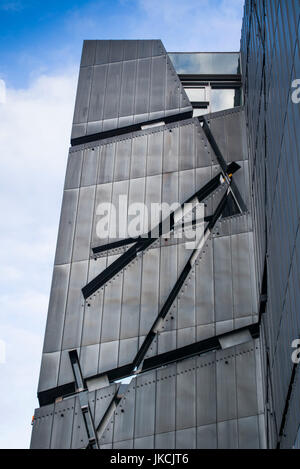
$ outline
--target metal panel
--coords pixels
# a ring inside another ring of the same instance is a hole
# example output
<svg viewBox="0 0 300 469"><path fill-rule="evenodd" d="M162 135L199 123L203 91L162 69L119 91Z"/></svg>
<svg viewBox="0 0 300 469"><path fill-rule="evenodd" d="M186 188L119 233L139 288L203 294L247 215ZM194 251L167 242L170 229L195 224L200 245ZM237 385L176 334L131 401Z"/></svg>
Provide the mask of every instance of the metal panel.
<svg viewBox="0 0 300 469"><path fill-rule="evenodd" d="M217 449L217 428L216 424L210 424L212 425L208 425L202 426L197 428L197 449Z"/></svg>
<svg viewBox="0 0 300 469"><path fill-rule="evenodd" d="M77 92L75 106L73 125L74 124L87 122L88 114L88 108L89 104L90 92L92 81L93 71L93 67L90 66L86 67L80 68Z"/></svg>
<svg viewBox="0 0 300 469"><path fill-rule="evenodd" d="M74 263L74 261L79 261L84 260L89 258L90 244L92 225L94 208L95 194L95 186L90 187L84 187L80 188L79 196L78 209L76 221L76 227L74 239L74 243L72 259Z"/></svg>
<svg viewBox="0 0 300 469"><path fill-rule="evenodd" d="M60 358L60 352L54 352L50 353L43 353L39 379L39 384L38 386L39 392L47 389L56 387L58 378L58 374Z"/></svg>
<svg viewBox="0 0 300 469"><path fill-rule="evenodd" d="M123 63L122 78L122 82L120 100L120 108L119 115L120 117L124 116L128 116L131 118L125 124L129 125L133 123L134 106L135 93L136 73L137 64L136 61L132 61Z"/></svg>
<svg viewBox="0 0 300 469"><path fill-rule="evenodd" d="M75 398L64 400L55 404L55 408L51 440L51 449L68 449L71 447L72 427L75 403Z"/></svg>
<svg viewBox="0 0 300 469"><path fill-rule="evenodd" d="M170 63L169 57L167 57L167 75L165 95L165 106L166 110L172 110L179 109L180 105L180 90L178 84L178 77ZM166 116L170 113L166 112Z"/></svg>
<svg viewBox="0 0 300 469"><path fill-rule="evenodd" d="M208 324L214 321L214 290L213 267L213 246L211 240L205 249L205 253L198 260L195 267L196 283L195 299L196 317L197 324Z"/></svg>
<svg viewBox="0 0 300 469"><path fill-rule="evenodd" d="M176 331L174 330L172 331L161 332L158 334L157 341L158 345L157 349L157 353L159 354L164 353L170 350L174 350L175 349L177 344L175 343L177 342L176 337ZM161 330L165 329L164 325ZM164 323L165 324L166 324L166 319Z"/></svg>
<svg viewBox="0 0 300 469"><path fill-rule="evenodd" d="M233 291L234 317L238 317L251 315L253 312L252 293L251 284L252 282L249 261L249 242L248 233L242 234L232 236L231 241L232 257Z"/></svg>
<svg viewBox="0 0 300 469"><path fill-rule="evenodd" d="M134 448L137 449L153 449L154 447L154 437L153 435L151 436L140 438L136 438L134 441Z"/></svg>
<svg viewBox="0 0 300 469"><path fill-rule="evenodd" d="M214 154L201 127L200 124L199 125L195 125L195 144L196 158L196 162L195 160L196 167L203 167L211 165L215 155Z"/></svg>
<svg viewBox="0 0 300 469"><path fill-rule="evenodd" d="M162 131L158 132L157 131L148 135L148 143L147 166L147 175L149 176L161 173L162 169L162 165L163 143L164 134Z"/></svg>
<svg viewBox="0 0 300 469"><path fill-rule="evenodd" d="M233 419L237 417L237 400L236 383L235 362L235 358L229 355L228 349L224 351L217 351L216 356L217 362L216 366L217 380L217 413L218 421L221 421L229 419Z"/></svg>
<svg viewBox="0 0 300 469"><path fill-rule="evenodd" d="M146 58L138 60L137 65L137 79L135 97L135 122L146 121L148 118L144 117L140 120L138 115L145 116L149 111L149 99L150 83L150 79L151 59Z"/></svg>
<svg viewBox="0 0 300 469"><path fill-rule="evenodd" d="M196 358L185 360L177 364L176 398L176 428L177 432L181 429L196 426L196 383L195 368Z"/></svg>
<svg viewBox="0 0 300 469"><path fill-rule="evenodd" d="M218 438L218 449L238 449L238 437L237 420L228 420L226 421L220 422L217 424Z"/></svg>
<svg viewBox="0 0 300 469"><path fill-rule="evenodd" d="M69 283L70 265L66 265L54 266L50 298L48 311L46 331L45 334L43 352L53 352L61 348L61 343L63 330L65 307L66 307L68 283Z"/></svg>
<svg viewBox="0 0 300 469"><path fill-rule="evenodd" d="M80 184L81 175L81 171L83 158L83 151L79 150L80 151L73 151L69 152L67 167L66 171L65 184L64 189L69 189L78 188Z"/></svg>
<svg viewBox="0 0 300 469"><path fill-rule="evenodd" d="M124 272L124 280L122 300L122 308L120 338L124 339L125 338L134 337L138 336L139 332L140 303L141 283L142 278L141 274L142 270L142 258L140 257L135 264L134 264Z"/></svg>
<svg viewBox="0 0 300 469"><path fill-rule="evenodd" d="M74 375L71 364L70 359L69 353L70 349L66 349L68 350L62 350L61 355L59 370L58 382L58 386L60 386L67 383L71 383L74 382ZM77 352L79 355L79 350L77 347ZM73 347L72 350L74 350Z"/></svg>
<svg viewBox="0 0 300 469"><path fill-rule="evenodd" d="M89 345L100 342L101 323L102 321L103 299L103 290L99 290L95 295L89 302L85 303L83 323L83 327L81 344L82 346ZM100 258L90 262L89 269L88 277L88 281L90 281L94 278L101 272L105 269L107 258Z"/></svg>
<svg viewBox="0 0 300 469"><path fill-rule="evenodd" d="M128 140L123 140L118 142L117 144L115 161L114 180L119 181L129 178L130 171L130 167L131 147L132 143L131 139L126 139Z"/></svg>
<svg viewBox="0 0 300 469"><path fill-rule="evenodd" d="M183 347L190 344L195 342L196 338L196 327L192 327L188 328L180 329L177 332L177 346L179 347Z"/></svg>
<svg viewBox="0 0 300 469"><path fill-rule="evenodd" d="M155 436L155 448L158 449L174 449L175 447L175 432L169 432L165 433L157 434Z"/></svg>
<svg viewBox="0 0 300 469"><path fill-rule="evenodd" d="M179 202L182 203L190 197L194 195L196 190L195 185L195 170L185 170L187 171L183 171L179 172Z"/></svg>
<svg viewBox="0 0 300 469"><path fill-rule="evenodd" d="M228 161L236 161L241 160L243 155L242 134L242 124L241 119L242 113L231 113L224 118L226 139L226 144L228 159Z"/></svg>
<svg viewBox="0 0 300 469"><path fill-rule="evenodd" d="M117 340L119 339L120 322L121 308L122 288L123 284L123 273L120 273L116 278L111 281L105 286L103 316L102 323L101 342L107 342ZM115 255L110 257L115 258Z"/></svg>
<svg viewBox="0 0 300 469"><path fill-rule="evenodd" d="M177 280L179 274L177 272L177 245L161 247L160 252L160 273L159 304L159 308L161 309L169 295L173 287ZM174 303L175 308L171 307L172 316L176 317L176 300Z"/></svg>
<svg viewBox="0 0 300 469"><path fill-rule="evenodd" d="M115 154L116 144L112 143L113 144L105 144L99 148L99 159L98 180L98 184L108 183L113 181L114 166Z"/></svg>
<svg viewBox="0 0 300 469"><path fill-rule="evenodd" d="M197 358L196 394L197 398L197 426L201 426L213 423L217 420L217 410L216 405L217 401L216 388L216 366L214 354L212 354L211 359Z"/></svg>
<svg viewBox="0 0 300 469"><path fill-rule="evenodd" d="M253 351L247 351L247 347L241 345L236 348L239 353L236 357L236 369L237 391L237 399L238 417L246 417L258 413L256 379L256 371L255 356ZM249 347L253 348L253 342L249 343Z"/></svg>
<svg viewBox="0 0 300 469"><path fill-rule="evenodd" d="M94 64L95 57L96 47L98 41L94 40L84 40L83 42L83 46L81 60L81 67L85 66L89 66Z"/></svg>
<svg viewBox="0 0 300 469"><path fill-rule="evenodd" d="M164 131L164 140L163 163L163 173L174 171L178 171L178 165L179 143L179 126L174 126ZM176 88L177 88L177 83L175 84ZM176 199L172 200L175 201Z"/></svg>
<svg viewBox="0 0 300 469"><path fill-rule="evenodd" d="M74 416L73 427L71 447L73 449L85 449L87 446L89 442L82 411L80 407L79 399L77 398L75 402Z"/></svg>
<svg viewBox="0 0 300 469"><path fill-rule="evenodd" d="M123 239L127 237L127 222L128 204L128 200L129 180L115 182L113 186L112 203L115 210L115 218L112 213L110 219L109 228L110 242L115 241L120 238Z"/></svg>
<svg viewBox="0 0 300 469"><path fill-rule="evenodd" d="M132 338L120 340L119 349L119 355L118 366L121 366L130 363L132 363L135 356L136 356L138 349L138 340L137 336Z"/></svg>
<svg viewBox="0 0 300 469"><path fill-rule="evenodd" d="M147 141L147 135L141 135L143 136L134 137L132 140L132 150L130 176L131 179L136 178L143 177L146 175Z"/></svg>
<svg viewBox="0 0 300 469"><path fill-rule="evenodd" d="M117 389L117 385L113 384L108 387L100 389L101 390L96 391L95 408L95 412L94 417L95 427L98 428L114 397L116 393ZM103 434L100 439L100 444L106 444L112 442L113 429L113 425L109 422L107 426L104 430Z"/></svg>
<svg viewBox="0 0 300 469"><path fill-rule="evenodd" d="M104 112L103 116L105 120L103 124L103 130L107 130L113 128L117 128L117 120L119 108L119 96L121 84L121 77L122 63L110 63L108 69L107 80L106 93L105 97Z"/></svg>
<svg viewBox="0 0 300 469"><path fill-rule="evenodd" d="M180 133L179 142L180 140L179 153L179 170L185 170L190 169L195 167L195 155L194 132L194 125L190 124L188 125L179 126Z"/></svg>
<svg viewBox="0 0 300 469"><path fill-rule="evenodd" d="M182 288L178 297L178 328L184 328L192 326L195 326L195 274L191 271L188 276ZM181 266L186 264L189 257L192 253L192 251L186 248L185 244L181 245L178 245L178 277L183 269Z"/></svg>
<svg viewBox="0 0 300 469"><path fill-rule="evenodd" d="M104 64L109 62L109 51L110 41L102 40L98 40L96 45L95 60L95 64Z"/></svg>
<svg viewBox="0 0 300 469"><path fill-rule="evenodd" d="M115 341L111 342L101 343L100 348L99 364L99 368L98 372L101 373L117 367L118 359L118 353L119 343L118 341Z"/></svg>
<svg viewBox="0 0 300 469"><path fill-rule="evenodd" d="M176 449L195 449L196 447L196 428L187 428L189 429L180 430L176 431Z"/></svg>
<svg viewBox="0 0 300 469"><path fill-rule="evenodd" d="M101 121L103 117L104 102L105 96L106 80L108 68L108 65L96 65L93 69L93 80L91 90L91 95L89 104L89 108L88 121ZM98 132L102 130L102 126L99 126Z"/></svg>
<svg viewBox="0 0 300 469"><path fill-rule="evenodd" d="M122 60L123 60L124 50L124 41L120 40L111 40L110 43L110 47L109 62L118 62Z"/></svg>
<svg viewBox="0 0 300 469"><path fill-rule="evenodd" d="M92 345L81 347L80 352L80 364L83 376L86 378L90 376L94 376L98 371L99 344L95 344L93 345Z"/></svg>
<svg viewBox="0 0 300 469"><path fill-rule="evenodd" d="M80 345L82 328L84 303L81 291L81 288L86 284L88 263L87 261L72 263L70 278L69 290L66 310L63 340L63 349L78 347Z"/></svg>
<svg viewBox="0 0 300 469"><path fill-rule="evenodd" d="M52 428L54 405L49 405L35 410L32 432L30 447L32 449L48 449L50 446L51 432Z"/></svg>
<svg viewBox="0 0 300 469"><path fill-rule="evenodd" d="M239 449L260 449L259 439L258 422L258 418L256 415L251 417L243 418L238 420L238 431L239 445Z"/></svg>
<svg viewBox="0 0 300 469"><path fill-rule="evenodd" d="M118 406L115 413L114 434L114 441L121 441L131 439L133 438L134 430L135 396L134 379Z"/></svg>
<svg viewBox="0 0 300 469"><path fill-rule="evenodd" d="M134 60L137 58L138 42L137 40L126 40L128 41L123 41L124 45L124 54L123 59L124 61L129 60Z"/></svg>
<svg viewBox="0 0 300 469"><path fill-rule="evenodd" d="M70 262L73 244L73 240L76 216L77 206L79 192L78 188L64 191L60 220L55 259L55 264L65 264Z"/></svg>
<svg viewBox="0 0 300 469"><path fill-rule="evenodd" d="M165 368L157 371L156 405L156 423L155 427L156 433L162 433L167 432L174 431L175 427L175 403L176 381L176 365L172 365Z"/></svg>
<svg viewBox="0 0 300 469"><path fill-rule="evenodd" d="M230 237L226 237L222 238L215 238L213 242L214 250L214 260L215 294L215 312L217 321L221 321L231 319L233 314L232 289L232 277L231 254L231 241Z"/></svg>
<svg viewBox="0 0 300 469"><path fill-rule="evenodd" d="M155 419L155 401L156 373L152 372L141 376L137 377L135 381L136 394L135 401L135 438L139 438L155 434L154 433Z"/></svg>
<svg viewBox="0 0 300 469"><path fill-rule="evenodd" d="M97 172L99 156L99 147L94 147L96 148L86 149L84 152L81 182L81 186L87 186L96 184L97 178Z"/></svg>
<svg viewBox="0 0 300 469"><path fill-rule="evenodd" d="M126 236L134 238L139 236L145 233L144 229L146 222L146 216L144 203L145 199L145 185L146 181L145 178L140 178L138 179L131 179L129 185L128 208L128 219L127 217L128 232Z"/></svg>
<svg viewBox="0 0 300 469"><path fill-rule="evenodd" d="M112 191L113 185L110 183L107 184L102 184L97 187L96 195L95 200L95 212L92 231L92 237L91 244L93 247L109 243L108 242L108 239L110 224L107 226L106 233L102 233L101 229L99 229L99 223L103 216L106 216L106 210L104 213L103 209L106 206L100 204L110 204L112 201ZM107 237L103 236L107 233Z"/></svg>
<svg viewBox="0 0 300 469"><path fill-rule="evenodd" d="M140 335L145 335L148 333L158 314L158 300L159 278L159 263L160 253L158 249L151 249L144 255L143 260L141 302L140 325Z"/></svg>
<svg viewBox="0 0 300 469"><path fill-rule="evenodd" d="M151 76L150 99L150 112L162 111L162 116L165 108L165 95L166 73L166 54L161 56L153 57L152 60ZM151 119L151 113L150 116Z"/></svg>

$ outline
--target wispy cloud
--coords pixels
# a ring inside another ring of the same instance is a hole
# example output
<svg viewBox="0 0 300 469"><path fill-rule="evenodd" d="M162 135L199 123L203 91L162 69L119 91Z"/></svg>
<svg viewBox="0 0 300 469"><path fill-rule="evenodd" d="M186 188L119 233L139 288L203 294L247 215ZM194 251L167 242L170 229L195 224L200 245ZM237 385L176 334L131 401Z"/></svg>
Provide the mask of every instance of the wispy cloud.
<svg viewBox="0 0 300 469"><path fill-rule="evenodd" d="M0 400L1 421L0 426L0 447L28 447L31 429L30 420L34 409L37 405L36 394L44 328L46 317L62 191L72 117L76 84L76 73L71 69L63 75L41 76L33 82L29 88L20 90L8 88L5 102L0 105L0 142L2 153L0 168L2 179L0 190L1 212L0 277L1 281L0 294L0 340L5 344L6 358L5 363L0 364L1 381Z"/></svg>

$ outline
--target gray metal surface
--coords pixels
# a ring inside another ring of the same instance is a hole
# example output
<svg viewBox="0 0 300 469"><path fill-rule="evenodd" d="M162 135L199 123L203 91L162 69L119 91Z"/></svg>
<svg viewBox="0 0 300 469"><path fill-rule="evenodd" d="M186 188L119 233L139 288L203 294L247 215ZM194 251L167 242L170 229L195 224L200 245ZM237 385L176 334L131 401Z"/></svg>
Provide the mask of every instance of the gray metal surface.
<svg viewBox="0 0 300 469"><path fill-rule="evenodd" d="M187 230L182 240L173 237L159 240L85 300L80 290L120 257L129 247L122 247L95 255L91 249L127 237L125 229L134 218L135 213L129 213L128 208L132 203L145 203L149 210L153 202L183 203L221 171L218 162L198 119L187 119L75 146L70 149L40 378L39 391L45 393L56 386L71 385L74 381L69 352L76 349L83 379L127 365L132 362L189 259L192 251L186 248ZM262 383L259 367L260 353L250 335L244 334L241 345L226 344L226 349L179 361L133 378L124 395L116 394L118 384L110 384L106 375L90 382L89 404L100 448L154 448L239 447L245 445L248 430L250 444L262 446L262 425L258 425L257 417L263 410L257 399ZM146 352L146 359L257 322L256 273L254 267L251 217L249 213L218 222L174 300L158 333ZM110 130L153 119L163 119L190 109L185 93L160 41L85 41L74 118L73 137ZM249 203L248 167L246 146L244 112L241 108L209 116L210 126L227 162L238 161L241 167L237 174L236 183L245 201ZM42 445L54 447L87 447L82 415L77 396L56 403L50 437L44 427L41 431ZM118 211L121 197L129 197L118 218L109 217L107 237L99 238L100 204L113 202ZM205 200L205 215L212 215L225 191L221 189ZM38 418L34 421L33 446L40 444L37 436L41 424ZM151 229L150 216L141 222L144 233Z"/></svg>
<svg viewBox="0 0 300 469"><path fill-rule="evenodd" d="M252 199L255 265L258 292L263 293L263 269L267 267L267 289L268 299L265 313L262 318L263 339L262 343L264 388L273 390L266 393L267 444L271 449L277 446L292 449L300 421L298 379L291 358L293 340L299 338L299 270L295 267L299 262L298 254L299 238L299 151L299 104L291 98L296 89L292 82L300 77L299 62L299 30L300 8L299 2L295 0L286 1L280 0L269 2L246 0L241 45L241 55L244 87L245 115L247 126L247 139L249 147L249 176Z"/></svg>
<svg viewBox="0 0 300 469"><path fill-rule="evenodd" d="M151 40L133 41L84 41L84 45L78 83L72 133L72 138L99 133L104 131L113 130L141 122L158 119L192 110L184 89L161 42Z"/></svg>

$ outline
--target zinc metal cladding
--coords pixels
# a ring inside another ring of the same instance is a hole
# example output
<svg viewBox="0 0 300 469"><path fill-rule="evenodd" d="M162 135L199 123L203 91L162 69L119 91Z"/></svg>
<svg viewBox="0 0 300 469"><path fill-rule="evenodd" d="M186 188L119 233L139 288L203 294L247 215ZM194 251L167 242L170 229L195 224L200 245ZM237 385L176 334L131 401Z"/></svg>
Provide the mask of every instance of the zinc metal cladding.
<svg viewBox="0 0 300 469"><path fill-rule="evenodd" d="M84 41L78 84L72 131L72 139L128 126L138 123L164 118L169 116L188 112L192 110L190 103L163 45L160 40L121 40L101 41L100 40Z"/></svg>
<svg viewBox="0 0 300 469"><path fill-rule="evenodd" d="M255 448L264 447L264 427L263 404L257 391L257 382L261 382L261 375L259 341L255 340L229 349L210 353L203 357L198 357L182 361L141 375L132 380L123 399L99 438L101 449L160 448ZM36 411L32 443L33 448L84 448L88 443L83 421L76 396L54 404L42 407ZM114 384L88 394L95 423L98 423L104 415L116 392L116 385Z"/></svg>
<svg viewBox="0 0 300 469"><path fill-rule="evenodd" d="M152 202L183 202L220 172L219 162L197 118L182 121L181 108L173 109L179 121L70 148L65 184L39 384L39 395L75 381L68 351L77 350L83 379L132 362L191 253L185 246L186 239L158 239L154 245L87 300L82 296L82 288L122 254L127 248L120 248L94 256L92 248L116 239L99 240L96 235L99 202L112 202L117 205L119 195L128 197L128 202L144 202L148 208ZM259 342L249 338L248 343L177 362L164 368L141 374L131 381L118 406L113 407L120 387L113 383L88 393L90 414L94 421L98 442L101 448L217 447L222 448L264 447L264 419L261 398L261 378ZM258 322L258 298L256 286L251 212L219 220L161 327L145 358L166 352ZM76 394L35 410L31 447L71 448L87 447L88 441L80 403ZM246 205L250 208L248 159L244 113L241 107L207 116L211 131L227 163L236 162L241 166L234 179ZM97 53L109 54L102 63L121 63L117 51L122 50L122 60L140 62L142 51L160 58L161 41L121 41L115 49L116 41L93 41L93 45L85 43L81 66L87 68L98 61ZM205 201L205 215L212 215L224 194L221 188ZM94 99L88 104L77 94L77 113L88 106L87 115ZM159 96L165 88L165 62L161 61L161 88L155 90ZM113 128L117 129L119 123L114 119ZM153 119L148 108L147 119ZM162 107L161 118L167 114Z"/></svg>
<svg viewBox="0 0 300 469"><path fill-rule="evenodd" d="M300 151L298 134L300 106L292 101L292 82L300 77L299 25L300 7L298 0L260 0L256 1L246 0L241 45L242 65L245 99L245 110L248 132L250 180L253 201L254 233L258 287L261 291L264 265L266 259L268 278L267 288L268 298L266 313L262 319L263 328L262 332L265 368L266 412L268 416L268 443L270 447L290 448L294 445L300 421L299 399L300 389L299 369L292 364L291 355L293 350L291 346L292 341L300 337L299 262L300 258L299 221L299 188L300 176L299 159Z"/></svg>

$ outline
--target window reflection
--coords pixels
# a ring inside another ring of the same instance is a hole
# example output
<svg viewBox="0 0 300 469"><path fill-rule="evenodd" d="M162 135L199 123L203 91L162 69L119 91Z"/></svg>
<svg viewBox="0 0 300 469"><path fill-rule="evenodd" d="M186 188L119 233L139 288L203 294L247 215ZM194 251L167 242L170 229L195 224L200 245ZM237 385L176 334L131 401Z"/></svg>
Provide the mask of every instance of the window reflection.
<svg viewBox="0 0 300 469"><path fill-rule="evenodd" d="M222 53L169 53L169 56L177 73L181 74L240 74L240 54L236 52Z"/></svg>
<svg viewBox="0 0 300 469"><path fill-rule="evenodd" d="M185 90L190 101L193 102L198 101L196 102L207 101L208 99L207 93L205 87L191 88L186 87Z"/></svg>
<svg viewBox="0 0 300 469"><path fill-rule="evenodd" d="M215 112L235 107L234 100L235 102L235 91L237 90L231 89L212 89L211 92L211 112Z"/></svg>

